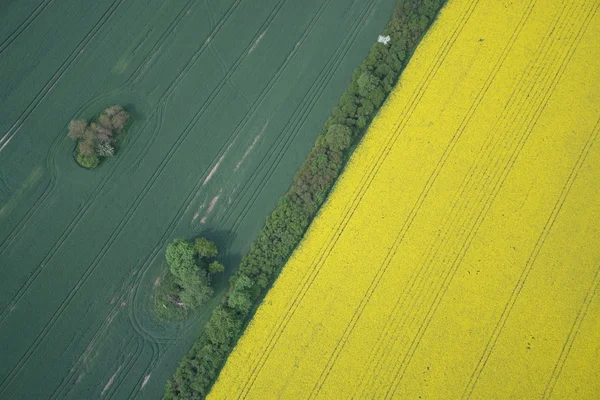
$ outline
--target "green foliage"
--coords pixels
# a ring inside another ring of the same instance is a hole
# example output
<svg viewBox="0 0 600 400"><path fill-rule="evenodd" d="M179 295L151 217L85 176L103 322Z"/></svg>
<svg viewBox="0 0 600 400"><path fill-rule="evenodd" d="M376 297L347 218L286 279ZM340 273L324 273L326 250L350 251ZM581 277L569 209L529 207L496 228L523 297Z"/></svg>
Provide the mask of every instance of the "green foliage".
<svg viewBox="0 0 600 400"><path fill-rule="evenodd" d="M228 297L227 304L231 309L242 314L248 313L253 305L254 282L245 274L240 274L236 278Z"/></svg>
<svg viewBox="0 0 600 400"><path fill-rule="evenodd" d="M169 243L165 252L165 256L171 272L172 274L180 279L184 279L193 274L199 270L194 258L194 248L190 242L184 239L176 239Z"/></svg>
<svg viewBox="0 0 600 400"><path fill-rule="evenodd" d="M183 239L176 239L169 243L165 252L165 256L171 273L176 279L176 283L183 289L177 294L180 301L185 308L191 309L203 304L213 293L208 277L207 270L201 267L196 260L196 248L190 241Z"/></svg>
<svg viewBox="0 0 600 400"><path fill-rule="evenodd" d="M214 243L210 241L205 238L201 237L196 239L194 243L194 250L198 253L200 257L207 258L212 258L218 256L218 251L217 247Z"/></svg>
<svg viewBox="0 0 600 400"><path fill-rule="evenodd" d="M260 301L293 250L299 243L305 230L332 187L351 151L398 79L408 58L446 0L398 0L392 17L383 33L392 37L388 45L376 43L363 63L353 74L351 83L328 119L311 152L295 177L293 183L274 211L268 216L265 225L252 245L248 254L242 259L238 270L231 280L230 289L221 305L215 309L206 326L205 331L185 357L166 388L165 399L201 399L207 395L226 359L242 332L242 327L250 316L251 311Z"/></svg>
<svg viewBox="0 0 600 400"><path fill-rule="evenodd" d="M213 260L209 264L208 259L216 257L218 253L217 246L212 242L204 238L199 238L192 242L185 239L175 239L168 244L164 254L169 268L165 278L165 284L169 285L168 290L164 288L162 282L157 290L157 297L155 303L155 311L158 316L165 316L169 319L181 318L185 313L180 312L181 309L190 310L202 305L213 295L214 291L210 283L210 277L215 274L224 271L224 266L218 260Z"/></svg>
<svg viewBox="0 0 600 400"><path fill-rule="evenodd" d="M219 273L224 271L224 265L219 262L220 261L215 260L208 265L208 272L211 274Z"/></svg>
<svg viewBox="0 0 600 400"><path fill-rule="evenodd" d="M381 83L377 77L373 75L370 71L366 70L367 71L363 71L357 80L358 92L360 96L364 97L368 97L369 93L379 87Z"/></svg>
<svg viewBox="0 0 600 400"><path fill-rule="evenodd" d="M326 154L318 154L312 161L310 165L310 169L312 174L315 175L321 175L325 174L328 168L328 158Z"/></svg>
<svg viewBox="0 0 600 400"><path fill-rule="evenodd" d="M180 283L183 289L178 297L184 306L191 309L203 304L213 295L213 290L211 287L205 272L198 269L195 273L191 273L180 279Z"/></svg>
<svg viewBox="0 0 600 400"><path fill-rule="evenodd" d="M96 168L100 164L100 160L97 156L93 154L89 155L85 155L81 153L79 153L76 158L76 160L82 167L90 169L92 168Z"/></svg>
<svg viewBox="0 0 600 400"><path fill-rule="evenodd" d="M367 121L365 117L361 115L357 120L357 127L360 129L364 129L362 128L366 127Z"/></svg>
<svg viewBox="0 0 600 400"><path fill-rule="evenodd" d="M241 329L243 323L236 317L237 316L224 306L220 306L215 309L211 318L210 323L207 324L205 333L207 338L212 345L227 345L231 343L232 339L234 339Z"/></svg>
<svg viewBox="0 0 600 400"><path fill-rule="evenodd" d="M125 128L130 118L130 114L122 107L117 105L106 109L93 121L89 124L84 120L72 120L69 125L68 137L77 142L75 154L76 160L80 165L86 168L95 168L99 166L105 158L115 155L118 139L123 136Z"/></svg>
<svg viewBox="0 0 600 400"><path fill-rule="evenodd" d="M351 145L352 137L352 132L350 128L344 125L340 124L333 124L329 126L329 127L325 136L327 143L329 147L338 151L342 151L347 149Z"/></svg>

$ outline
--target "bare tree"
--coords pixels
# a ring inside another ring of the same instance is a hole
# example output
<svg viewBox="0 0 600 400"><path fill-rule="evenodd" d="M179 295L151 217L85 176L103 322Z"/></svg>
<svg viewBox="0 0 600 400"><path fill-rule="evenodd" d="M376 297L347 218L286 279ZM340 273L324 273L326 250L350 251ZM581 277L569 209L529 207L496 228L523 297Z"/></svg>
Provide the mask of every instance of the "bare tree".
<svg viewBox="0 0 600 400"><path fill-rule="evenodd" d="M74 120L70 122L68 135L71 139L75 140L84 138L86 130L88 126L87 122L84 120Z"/></svg>
<svg viewBox="0 0 600 400"><path fill-rule="evenodd" d="M115 130L119 130L123 129L129 119L130 115L124 110L120 110L122 111L116 114L112 117L112 125Z"/></svg>
<svg viewBox="0 0 600 400"><path fill-rule="evenodd" d="M88 136L83 140L80 141L78 147L80 155L81 154L87 156L91 156L89 155L95 154L95 151L93 138Z"/></svg>
<svg viewBox="0 0 600 400"><path fill-rule="evenodd" d="M102 113L99 118L98 121L101 126L106 129L111 131L114 129L113 126L112 121L110 116L105 113Z"/></svg>
<svg viewBox="0 0 600 400"><path fill-rule="evenodd" d="M93 128L96 139L101 142L112 142L113 140L113 134L112 130L108 129L101 125L97 124Z"/></svg>
<svg viewBox="0 0 600 400"><path fill-rule="evenodd" d="M115 105L108 107L104 112L110 117L112 117L124 111L123 107L119 105Z"/></svg>

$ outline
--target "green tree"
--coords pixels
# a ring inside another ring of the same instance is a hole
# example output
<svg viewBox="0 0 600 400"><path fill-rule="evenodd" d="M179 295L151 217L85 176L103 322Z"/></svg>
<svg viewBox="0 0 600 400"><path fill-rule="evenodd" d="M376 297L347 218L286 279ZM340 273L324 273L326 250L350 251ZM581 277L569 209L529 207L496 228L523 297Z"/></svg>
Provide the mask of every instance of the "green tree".
<svg viewBox="0 0 600 400"><path fill-rule="evenodd" d="M200 257L205 258L212 258L218 256L218 251L217 247L214 242L210 241L207 239L202 237L195 240L194 246L194 250L198 253Z"/></svg>
<svg viewBox="0 0 600 400"><path fill-rule="evenodd" d="M182 280L183 291L179 295L180 300L187 308L194 308L202 304L213 295L213 290L210 286L207 278L200 270L195 273L191 273Z"/></svg>
<svg viewBox="0 0 600 400"><path fill-rule="evenodd" d="M362 129L363 128L366 126L367 121L365 117L366 116L360 116L357 120L357 126Z"/></svg>
<svg viewBox="0 0 600 400"><path fill-rule="evenodd" d="M206 327L206 335L210 342L214 344L228 344L232 339L238 335L242 326L241 321L238 320L233 313L222 306L218 306L214 311L209 322Z"/></svg>
<svg viewBox="0 0 600 400"><path fill-rule="evenodd" d="M240 274L235 281L235 283L228 297L228 306L237 311L243 314L245 314L251 309L253 304L252 299L252 291L254 287L253 281L245 274Z"/></svg>
<svg viewBox="0 0 600 400"><path fill-rule="evenodd" d="M211 274L219 273L224 271L224 265L219 262L220 261L215 260L208 265L208 272Z"/></svg>
<svg viewBox="0 0 600 400"><path fill-rule="evenodd" d="M310 166L311 171L313 175L322 175L325 173L329 166L328 158L326 154L318 154L311 163Z"/></svg>
<svg viewBox="0 0 600 400"><path fill-rule="evenodd" d="M351 130L347 126L339 124L331 124L328 129L325 137L327 142L332 149L342 151L346 149L350 146L352 138L352 134Z"/></svg>
<svg viewBox="0 0 600 400"><path fill-rule="evenodd" d="M368 93L367 99L376 107L374 108L378 108L382 105L385 98L385 94L383 89L379 87L377 87Z"/></svg>
<svg viewBox="0 0 600 400"><path fill-rule="evenodd" d="M212 296L214 291L210 285L209 273L211 274L224 271L224 267L221 263L215 260L207 265L205 261L200 261L200 265L196 256L198 253L197 248L200 247L201 254L208 254L212 257L218 253L216 246L211 242L205 239L201 238L194 243L184 239L176 239L169 243L166 248L165 255L174 283L174 288L168 290L168 296L177 296L186 309L192 309L206 302L206 300Z"/></svg>
<svg viewBox="0 0 600 400"><path fill-rule="evenodd" d="M367 97L370 92L379 86L380 83L378 78L368 71L364 71L360 76L357 81L358 88L359 94L363 97Z"/></svg>
<svg viewBox="0 0 600 400"><path fill-rule="evenodd" d="M203 271L196 262L195 257L195 249L191 242L184 239L174 239L167 247L165 254L171 272L176 278L176 282L182 289L178 294L180 300L186 308L194 308L204 303L213 294L213 290L210 285L206 271Z"/></svg>
<svg viewBox="0 0 600 400"><path fill-rule="evenodd" d="M176 239L167 246L165 254L167 262L169 265L171 273L183 281L187 277L191 274L195 273L199 269L194 260L194 248L190 242L184 239Z"/></svg>

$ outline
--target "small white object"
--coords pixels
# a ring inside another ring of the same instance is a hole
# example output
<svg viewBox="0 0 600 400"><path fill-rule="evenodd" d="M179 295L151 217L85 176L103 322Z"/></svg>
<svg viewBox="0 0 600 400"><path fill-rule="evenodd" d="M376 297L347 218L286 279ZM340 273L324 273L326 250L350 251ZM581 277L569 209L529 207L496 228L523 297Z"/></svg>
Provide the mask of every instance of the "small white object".
<svg viewBox="0 0 600 400"><path fill-rule="evenodd" d="M387 45L388 43L391 39L389 35L387 36L379 35L378 40L379 43L384 43L382 44Z"/></svg>

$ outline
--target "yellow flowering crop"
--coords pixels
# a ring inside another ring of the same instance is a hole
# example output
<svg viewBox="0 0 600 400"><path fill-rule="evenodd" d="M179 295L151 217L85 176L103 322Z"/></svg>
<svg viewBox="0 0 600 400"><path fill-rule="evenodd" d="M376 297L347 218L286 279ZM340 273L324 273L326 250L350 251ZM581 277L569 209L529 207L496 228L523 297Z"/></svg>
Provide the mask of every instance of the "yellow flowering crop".
<svg viewBox="0 0 600 400"><path fill-rule="evenodd" d="M421 44L388 101L373 124L299 248L294 253L223 369L209 398L290 399L320 398L477 399L600 399L600 71L600 0L539 0L505 1L451 0Z"/></svg>

